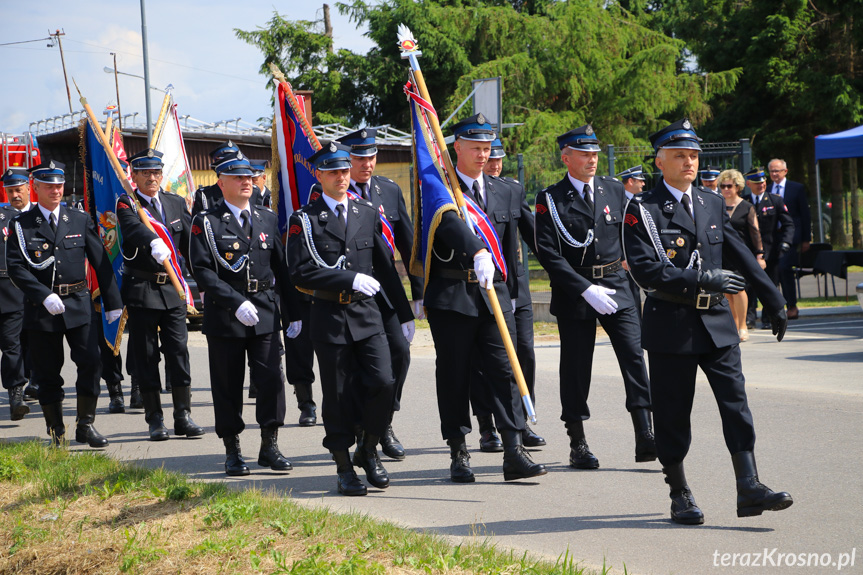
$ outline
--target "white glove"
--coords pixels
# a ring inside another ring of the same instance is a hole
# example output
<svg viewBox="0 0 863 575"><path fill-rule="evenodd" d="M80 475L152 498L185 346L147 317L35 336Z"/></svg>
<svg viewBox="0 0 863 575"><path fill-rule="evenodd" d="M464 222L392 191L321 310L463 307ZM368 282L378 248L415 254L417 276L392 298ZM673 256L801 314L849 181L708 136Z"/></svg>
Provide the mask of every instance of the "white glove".
<svg viewBox="0 0 863 575"><path fill-rule="evenodd" d="M105 316L109 324L115 322L121 317L123 309L118 309L116 310L111 310L106 312Z"/></svg>
<svg viewBox="0 0 863 575"><path fill-rule="evenodd" d="M358 273L353 280L352 289L369 296L373 296L380 291L380 283L373 277L362 273Z"/></svg>
<svg viewBox="0 0 863 575"><path fill-rule="evenodd" d="M511 299L511 304L513 313L515 312L516 308L516 299Z"/></svg>
<svg viewBox="0 0 863 575"><path fill-rule="evenodd" d="M415 318L421 320L426 318L423 307L423 300L419 299L412 302L413 311Z"/></svg>
<svg viewBox="0 0 863 575"><path fill-rule="evenodd" d="M600 314L605 315L614 313L618 309L618 304L609 296L616 293L616 290L607 288L597 285L592 285L581 294L589 304Z"/></svg>
<svg viewBox="0 0 863 575"><path fill-rule="evenodd" d="M248 301L244 301L238 309L236 310L235 315L242 324L249 327L256 325L259 321L257 311L254 305Z"/></svg>
<svg viewBox="0 0 863 575"><path fill-rule="evenodd" d="M58 294L52 293L43 301L43 306L48 310L51 315L56 315L64 313L66 308L62 300Z"/></svg>
<svg viewBox="0 0 863 575"><path fill-rule="evenodd" d="M301 333L302 327L302 320L298 320L290 323L288 327L285 331L285 336L290 339L294 339Z"/></svg>
<svg viewBox="0 0 863 575"><path fill-rule="evenodd" d="M483 251L474 256L474 267L480 286L484 288L487 288L491 286L493 282L495 268L491 254L487 251Z"/></svg>
<svg viewBox="0 0 863 575"><path fill-rule="evenodd" d="M402 332L408 343L412 343L415 333L415 323L412 319L411 321L407 322L401 324Z"/></svg>
<svg viewBox="0 0 863 575"><path fill-rule="evenodd" d="M160 264L167 258L170 256L170 250L163 240L161 238L153 239L150 244L152 257Z"/></svg>

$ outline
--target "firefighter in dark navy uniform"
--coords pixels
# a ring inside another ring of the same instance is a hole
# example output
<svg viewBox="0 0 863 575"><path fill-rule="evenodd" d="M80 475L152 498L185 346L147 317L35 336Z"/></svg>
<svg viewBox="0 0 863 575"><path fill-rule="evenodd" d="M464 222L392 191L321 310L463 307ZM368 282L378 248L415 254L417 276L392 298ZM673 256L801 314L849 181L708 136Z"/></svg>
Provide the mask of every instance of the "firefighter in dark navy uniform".
<svg viewBox="0 0 863 575"><path fill-rule="evenodd" d="M21 339L24 311L24 295L10 280L7 265L6 266L5 244L0 257L0 349L2 356L0 363L0 377L3 387L7 390L9 399L10 417L12 421L21 420L30 410L24 399L24 391L27 380L25 376L24 361ZM30 209L30 176L25 168L9 168L2 176L3 186L10 204L0 206L0 228L2 228L4 242L8 241L12 219L20 213Z"/></svg>
<svg viewBox="0 0 863 575"><path fill-rule="evenodd" d="M561 418L565 423L571 446L570 466L579 469L597 469L600 462L591 452L586 441L583 422L591 416L587 402L590 389L597 319L607 333L618 360L626 394L625 406L631 417L635 434L635 462L647 462L657 459L651 426L649 385L640 339L640 327L634 299L623 266L621 227L627 199L623 185L613 178L595 175L600 147L592 126L584 125L557 137L562 159L568 170L562 180L539 193L536 202L536 239L538 259L549 274L552 292L550 312L557 317L561 343L560 374Z"/></svg>
<svg viewBox="0 0 863 575"><path fill-rule="evenodd" d="M390 179L373 174L377 163L376 128L365 128L339 138L338 142L351 147L350 189L359 196L369 201L376 210L380 209L392 228L395 249L399 252L403 262L409 262L413 247L413 228L400 187ZM409 339L403 334L398 316L388 301L378 295L378 301L390 347L395 388L394 393L393 412L399 411L402 393L410 363L410 340L414 339L412 332ZM384 454L393 459L401 460L405 458L405 450L395 435L391 421L381 439L381 449ZM414 314L419 314L422 307L422 278L411 275L410 280Z"/></svg>
<svg viewBox="0 0 863 575"><path fill-rule="evenodd" d="M203 210L214 210L217 205L223 201L223 194L221 189L217 183L206 187L200 186L195 192L193 200L192 215L196 215ZM241 152L239 147L230 140L214 149L209 153L211 160L210 168L215 169L216 164L221 164L226 157L232 157ZM261 205L265 205L262 191L254 187L250 201L251 206Z"/></svg>
<svg viewBox="0 0 863 575"><path fill-rule="evenodd" d="M122 303L110 261L89 214L61 205L65 180L63 165L54 161L47 161L31 170L39 202L37 206L16 216L6 247L7 266L13 283L23 291L27 299L24 306L24 328L30 332L31 378L39 384L39 399L50 435L57 445L64 439L63 406L64 393L61 372L64 361L63 336L70 347L71 360L76 364L77 420L75 440L93 447L105 447L109 442L94 427L96 405L100 389L101 363L97 341L90 327L92 305L86 279L86 260L96 272L108 322L117 321L122 313Z"/></svg>
<svg viewBox="0 0 863 575"><path fill-rule="evenodd" d="M191 221L184 199L161 189L163 163L161 152L147 149L129 158L133 180L137 186L136 199L124 194L118 199L116 212L122 240L122 250L124 259L122 292L128 315L128 355L134 357L135 373L144 403L145 420L148 424L150 440L159 441L170 438L164 422L160 393L159 359L161 341L171 386L175 435L191 437L201 436L205 431L191 419L191 379L186 318L188 305L179 295L167 276L163 263L172 253L166 242L143 223L138 213L138 208L147 210L153 219L164 225L176 250L188 260L188 251Z"/></svg>
<svg viewBox="0 0 863 575"><path fill-rule="evenodd" d="M617 174L617 178L620 179L624 186L627 200L632 200L633 197L643 192L645 181L642 165L637 165ZM640 321L642 316L642 296L641 289L633 278L629 270L628 265L624 260L623 264L626 271L630 286L636 305L636 311Z"/></svg>
<svg viewBox="0 0 863 575"><path fill-rule="evenodd" d="M337 467L339 492L349 496L366 495L367 489L353 471L353 465L362 467L370 484L380 489L389 486L389 478L380 460L377 445L388 427L392 409L394 383L390 351L376 294L383 289L405 330L413 328L413 314L392 262L392 255L384 242L379 212L366 200L348 198L350 166L349 147L323 139L321 149L307 160L315 166L324 194L291 215L289 227L288 247L291 276L296 287L312 292L310 335L318 358L323 392L323 420L326 433L323 444L332 454ZM355 425L363 429L352 463L348 451L355 440Z"/></svg>
<svg viewBox="0 0 863 575"><path fill-rule="evenodd" d="M205 308L202 329L207 336L211 386L215 415L216 434L223 440L226 451L225 471L230 476L248 475L250 471L241 454L239 434L245 429L242 413L246 358L250 366L250 378L257 382L256 417L262 437L257 465L283 471L292 470L292 465L281 453L278 446L278 428L284 425L285 409L285 389L280 368L280 333L283 321L289 321L288 298L278 297L275 291L290 285L284 249L278 232L277 215L267 208L250 204L252 168L241 151L223 153L214 168L219 177L218 185L225 199L217 205L194 216L189 260L195 277L204 294Z"/></svg>
<svg viewBox="0 0 863 575"><path fill-rule="evenodd" d="M787 324L782 297L730 223L722 196L692 184L697 175L700 143L689 121L684 118L649 136L663 177L654 189L635 198L628 206L623 232L627 261L637 282L647 290L643 319L642 344L648 352L657 452L670 488L672 522L700 525L705 520L686 482L683 466L691 441L690 419L698 367L705 373L719 408L725 442L731 456L737 483L737 513L739 517L761 515L763 511L785 509L793 503L789 493L775 493L759 481L753 453L755 438L752 416L747 403L737 329L725 293L738 293L744 286L744 277L722 268L723 259L730 262L758 290L780 342Z"/></svg>
<svg viewBox="0 0 863 575"><path fill-rule="evenodd" d="M513 217L514 194L510 186L483 174L496 134L482 113L461 121L452 128L456 140L453 145L458 161L456 171L463 194L472 198L487 215L500 241L501 255L506 263L506 282L486 245L453 210L444 212L435 233L424 301L436 351L436 385L442 435L450 447L450 479L458 484L475 482L465 439L471 429L470 410L471 377L477 361L491 392L493 413L502 438L504 479L508 481L536 477L548 473L545 467L532 461L524 448L522 435L526 427L521 399L503 342L488 300L487 287L492 286L498 298L511 339L515 341L515 326L511 301L518 298L517 264L518 254L517 219Z"/></svg>

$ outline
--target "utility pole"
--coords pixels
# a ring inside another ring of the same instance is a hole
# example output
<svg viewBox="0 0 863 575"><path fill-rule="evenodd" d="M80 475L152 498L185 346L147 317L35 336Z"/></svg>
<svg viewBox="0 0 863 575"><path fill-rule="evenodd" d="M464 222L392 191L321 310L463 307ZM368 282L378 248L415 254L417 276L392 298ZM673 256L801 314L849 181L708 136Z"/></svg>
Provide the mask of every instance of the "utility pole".
<svg viewBox="0 0 863 575"><path fill-rule="evenodd" d="M145 0L140 0L142 31L143 59L145 84L145 101L147 126L148 146L152 145L153 126L151 116L150 84L147 31L145 8Z"/></svg>
<svg viewBox="0 0 863 575"><path fill-rule="evenodd" d="M64 54L62 46L61 37L66 33L62 30L58 29L52 35L49 31L49 36L57 41L61 57L61 62L63 70L65 84L66 88L70 115L73 111L71 102L71 96L65 64Z"/></svg>
<svg viewBox="0 0 863 575"><path fill-rule="evenodd" d="M116 53L110 52L113 57L115 83L115 87L117 99L118 117L118 128L122 133L122 114L120 104L120 96L118 83L118 79L116 59Z"/></svg>

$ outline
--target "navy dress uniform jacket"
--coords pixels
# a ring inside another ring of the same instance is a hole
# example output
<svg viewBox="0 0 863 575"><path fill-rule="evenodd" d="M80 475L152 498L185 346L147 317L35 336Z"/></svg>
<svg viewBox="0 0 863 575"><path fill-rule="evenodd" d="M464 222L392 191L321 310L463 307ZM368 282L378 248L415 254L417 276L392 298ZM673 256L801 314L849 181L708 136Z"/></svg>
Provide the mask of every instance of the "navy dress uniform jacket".
<svg viewBox="0 0 863 575"><path fill-rule="evenodd" d="M125 194L118 199L116 211L122 238L122 248L124 259L124 267L131 272L138 271L148 274L164 273L166 269L151 256L150 242L158 237L155 233L149 230L137 213L133 199ZM154 309L170 309L186 305L169 280L161 284L126 274L123 281L122 290L123 301L126 305ZM186 207L185 200L178 195L159 190L157 196L164 212L164 222L161 214L151 213L153 218L163 223L170 232L174 245L186 260L189 260L188 248L190 239L191 217ZM148 208L148 198L136 191L143 208Z"/></svg>
<svg viewBox="0 0 863 575"><path fill-rule="evenodd" d="M6 255L10 278L28 299L24 307L24 329L57 332L89 324L92 312L90 292L86 289L65 295L59 294L66 308L63 314L51 315L42 304L56 286L77 284L86 281L87 260L96 272L103 304L107 310L121 309L123 305L110 261L90 216L83 212L60 205L56 234L39 208L35 206L29 211L19 214L14 220L6 246ZM30 261L38 265L54 255L55 262L40 271L32 267L25 257L25 252ZM16 226L20 226L24 246L19 240Z"/></svg>
<svg viewBox="0 0 863 575"><path fill-rule="evenodd" d="M755 206L763 247L765 259L769 262L776 262L781 254L781 247L784 242L791 245L796 232L794 222L788 211L782 198L777 195L766 192L761 196L761 201Z"/></svg>
<svg viewBox="0 0 863 575"><path fill-rule="evenodd" d="M399 278L392 263L392 256L381 235L382 226L378 212L369 201L360 199L348 200L350 212L347 217L347 228L344 233L323 198L319 197L291 215L289 227L288 248L291 276L294 285L302 289L351 294L354 278L359 273L372 276L380 282L382 288L402 323L412 320L413 315ZM363 340L383 332L382 317L375 298L364 299L347 305L313 297L311 316L310 336L313 340L336 344L342 344ZM302 214L308 215L315 251L329 267L334 265L341 256L345 256L345 269L334 269L318 266L312 256L304 232Z"/></svg>
<svg viewBox="0 0 863 575"><path fill-rule="evenodd" d="M590 213L587 205L566 174L561 181L539 193L536 200L536 245L538 259L549 274L552 292L550 312L557 317L580 319L595 318L599 315L581 295L593 284L616 290L612 297L618 305L619 310L635 306L626 274L622 268L600 279L589 279L573 269L614 263L623 258L620 236L627 199L623 185L611 177L594 176L594 213ZM576 248L568 244L561 238L548 206L553 200L561 221L568 233L579 242L583 242L589 230L593 228L595 236L593 242L585 248Z"/></svg>
<svg viewBox="0 0 863 575"><path fill-rule="evenodd" d="M213 211L224 199L220 186L216 183L209 186L196 190L193 201L192 214L193 216L204 210ZM249 201L251 206L260 206L269 207L265 202L264 197L261 191L257 186L253 186L253 190L252 195Z"/></svg>
<svg viewBox="0 0 863 575"><path fill-rule="evenodd" d="M24 293L14 285L10 279L6 257L5 241L6 243L15 229L11 225L13 219L21 213L10 205L0 206L0 229L2 229L4 244L4 248L0 254L0 313L4 314L22 310L24 302Z"/></svg>
<svg viewBox="0 0 863 575"><path fill-rule="evenodd" d="M298 311L289 308L290 297L277 297L276 291L290 285L285 252L278 229L276 213L262 206L249 206L252 217L250 240L246 238L240 224L223 201L212 210L199 213L193 219L189 252L192 269L199 287L204 293L205 310L202 328L204 332L223 337L245 338L275 333L281 329L283 315L287 321L299 315ZM235 312L247 299L256 307L259 321L255 326L245 326L235 317ZM235 266L244 256L249 257L235 272L225 266ZM209 238L208 228L213 232Z"/></svg>
<svg viewBox="0 0 863 575"><path fill-rule="evenodd" d="M675 296L695 299L698 292L698 272L695 266L685 270L694 249L699 251L702 270L720 269L724 257L752 284L769 313L776 313L785 305L785 301L730 223L723 198L702 188L693 188L694 222L660 179L656 188L633 198L628 207L624 229L624 243L628 262L635 280L649 292L643 311L642 342L644 349L660 353L699 354L715 349L739 344L740 339L726 298L722 297L717 305L704 309L650 297L650 290L658 290ZM660 260L646 227L642 211L649 213L654 222L661 246L673 264L669 265Z"/></svg>
<svg viewBox="0 0 863 575"><path fill-rule="evenodd" d="M519 181L508 177L495 178L501 181L512 189L512 217L517 220L517 227L521 237L531 251L536 255L535 230L535 216L526 200L526 192ZM522 245L520 241L514 268L516 269L518 289L516 301L516 308L528 306L532 304L529 286L529 274L523 263L523 255L520 249Z"/></svg>

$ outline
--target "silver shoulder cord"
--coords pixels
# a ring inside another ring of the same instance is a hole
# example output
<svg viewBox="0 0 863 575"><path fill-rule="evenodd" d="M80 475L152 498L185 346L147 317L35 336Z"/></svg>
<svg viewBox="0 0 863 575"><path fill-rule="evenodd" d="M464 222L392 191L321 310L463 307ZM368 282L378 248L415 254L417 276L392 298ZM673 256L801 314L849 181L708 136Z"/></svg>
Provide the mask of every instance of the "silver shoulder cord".
<svg viewBox="0 0 863 575"><path fill-rule="evenodd" d="M321 258L316 249L313 238L312 233L310 220L308 216L305 212L301 212L301 216L303 221L303 229L308 248L308 250L313 262L319 267L330 269L345 269L346 255L341 255L334 265L329 265Z"/></svg>
<svg viewBox="0 0 863 575"><path fill-rule="evenodd" d="M55 257L52 255L41 263L37 264L30 259L21 227L19 222L15 222L16 233L18 238L20 251L25 259L31 267L39 271L46 269L49 265L53 265L55 261ZM51 289L53 290L56 273L56 265L52 270L52 274Z"/></svg>
<svg viewBox="0 0 863 575"><path fill-rule="evenodd" d="M569 245L576 248L586 248L594 241L594 230L592 229L588 231L584 242L580 242L574 239L566 230L559 216L554 199L550 194L546 193L547 202L550 213L558 231L558 236L564 240Z"/></svg>
<svg viewBox="0 0 863 575"><path fill-rule="evenodd" d="M120 250L121 254L124 260L133 260L137 256L138 252L138 247L135 248L135 253L131 257L127 257L124 252L122 248L122 243L121 241ZM130 207L138 215L137 204L133 201ZM119 199L119 196L115 201L115 208L114 212L116 215L117 211L116 205ZM119 221L118 224L119 227Z"/></svg>
<svg viewBox="0 0 863 575"><path fill-rule="evenodd" d="M233 266L220 255L216 246L215 240L211 225L205 214L202 218L204 225L206 235L210 249L215 261L224 268L234 273L240 272L248 259L248 254L244 254Z"/></svg>
<svg viewBox="0 0 863 575"><path fill-rule="evenodd" d="M675 265L671 262L662 246L661 241L654 222L649 212L645 210L643 205L639 204L640 212L649 236L660 260L667 265L673 266ZM683 269L691 269L694 267L700 271L701 269L702 261L698 250L693 250L688 265Z"/></svg>

